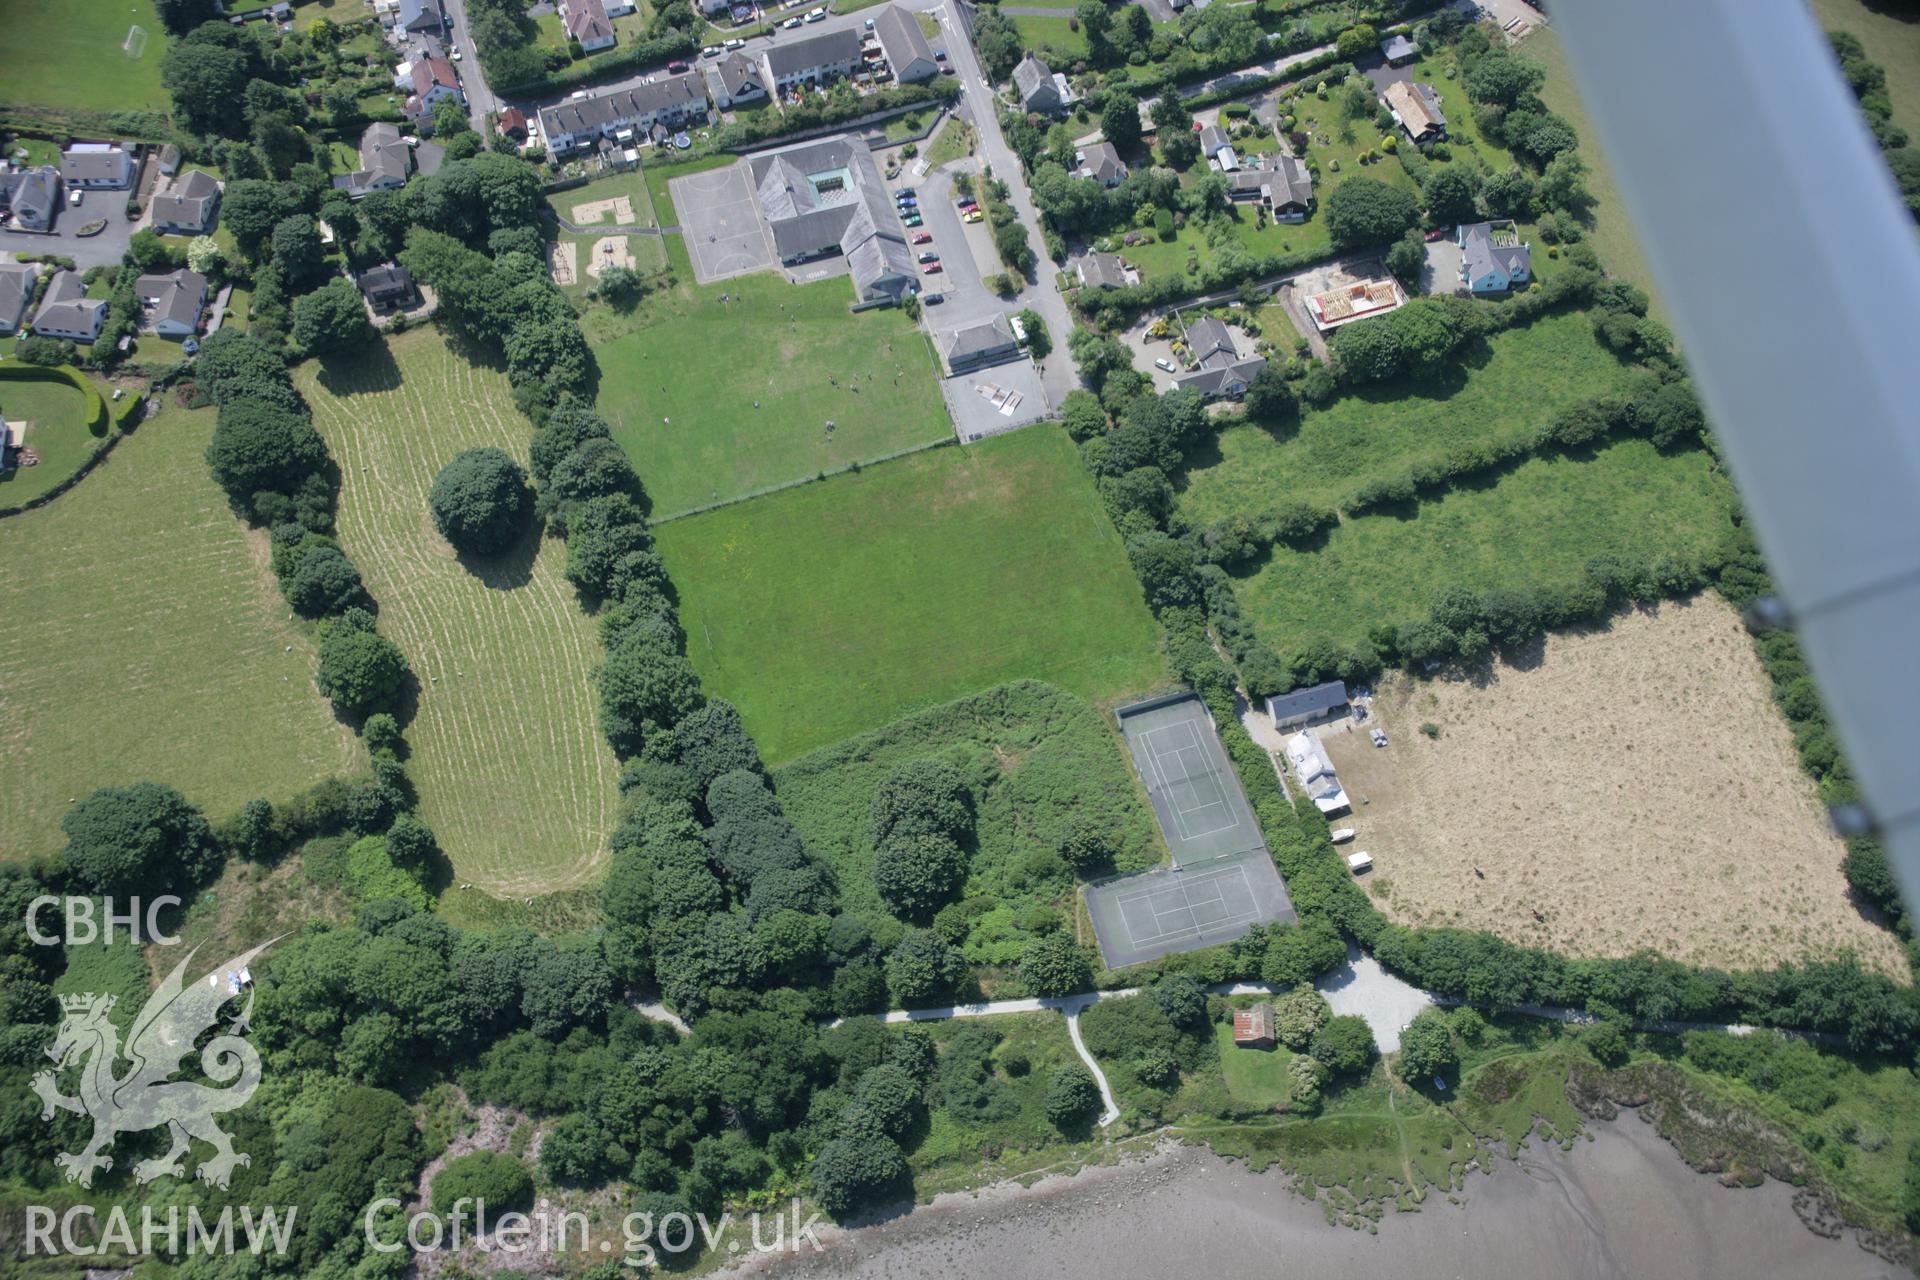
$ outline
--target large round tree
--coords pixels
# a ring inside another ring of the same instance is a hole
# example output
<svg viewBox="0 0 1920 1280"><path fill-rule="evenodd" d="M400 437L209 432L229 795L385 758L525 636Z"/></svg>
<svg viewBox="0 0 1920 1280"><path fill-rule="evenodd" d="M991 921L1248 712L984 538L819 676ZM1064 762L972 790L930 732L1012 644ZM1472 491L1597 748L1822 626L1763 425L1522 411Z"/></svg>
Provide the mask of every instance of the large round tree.
<svg viewBox="0 0 1920 1280"><path fill-rule="evenodd" d="M488 555L502 550L519 536L533 501L524 471L502 450L490 447L466 450L456 456L437 475L430 490L429 503L437 528L457 550Z"/></svg>

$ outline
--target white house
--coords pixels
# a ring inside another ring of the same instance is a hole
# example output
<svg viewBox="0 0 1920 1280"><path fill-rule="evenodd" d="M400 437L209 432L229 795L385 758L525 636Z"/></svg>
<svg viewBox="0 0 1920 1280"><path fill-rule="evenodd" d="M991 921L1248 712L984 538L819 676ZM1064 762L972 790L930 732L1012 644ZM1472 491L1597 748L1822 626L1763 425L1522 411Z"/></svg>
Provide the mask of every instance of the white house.
<svg viewBox="0 0 1920 1280"><path fill-rule="evenodd" d="M163 193L154 197L150 205L151 223L154 230L167 234L196 235L210 232L216 223L222 191L221 184L210 175L200 170L192 170L174 180Z"/></svg>
<svg viewBox="0 0 1920 1280"><path fill-rule="evenodd" d="M49 280L33 323L33 332L38 335L91 343L100 335L107 304L104 300L85 298L86 288L78 273L62 269Z"/></svg>
<svg viewBox="0 0 1920 1280"><path fill-rule="evenodd" d="M148 314L152 331L161 336L184 339L195 334L200 314L205 305L208 289L207 277L185 269L179 269L167 274L141 276L136 280L135 293Z"/></svg>
<svg viewBox="0 0 1920 1280"><path fill-rule="evenodd" d="M114 143L84 142L71 144L62 155L60 170L62 180L70 188L95 189L119 189L130 186L134 171L133 159L129 153Z"/></svg>
<svg viewBox="0 0 1920 1280"><path fill-rule="evenodd" d="M1490 294L1503 292L1530 281L1530 247L1519 239L1514 223L1509 221L1462 224L1457 228L1456 239L1463 252L1461 280L1472 294Z"/></svg>
<svg viewBox="0 0 1920 1280"><path fill-rule="evenodd" d="M437 103L446 99L453 99L464 105L465 99L452 64L444 57L428 55L415 58L411 63L402 64L397 73L397 83L411 91L404 108L407 115L414 118L430 114Z"/></svg>
<svg viewBox="0 0 1920 1280"><path fill-rule="evenodd" d="M778 43L761 55L767 85L776 93L783 93L798 84L818 84L848 76L863 63L860 37L854 30L839 30Z"/></svg>
<svg viewBox="0 0 1920 1280"><path fill-rule="evenodd" d="M542 136L552 154L563 154L630 131L636 137L650 131L656 123L673 128L691 121L704 121L708 113L707 99L700 74L691 72L664 76L639 85L584 98L570 99L538 111Z"/></svg>
<svg viewBox="0 0 1920 1280"><path fill-rule="evenodd" d="M718 110L729 110L737 106L764 102L769 95L761 77L761 68L758 62L737 51L729 53L708 65L704 73L709 94Z"/></svg>
<svg viewBox="0 0 1920 1280"><path fill-rule="evenodd" d="M1285 753L1300 783L1322 814L1335 813L1350 808L1350 802L1320 742L1311 735L1301 732L1287 740Z"/></svg>
<svg viewBox="0 0 1920 1280"><path fill-rule="evenodd" d="M608 13L601 0L564 0L561 14L563 25L570 39L577 41L588 54L615 45L615 33Z"/></svg>

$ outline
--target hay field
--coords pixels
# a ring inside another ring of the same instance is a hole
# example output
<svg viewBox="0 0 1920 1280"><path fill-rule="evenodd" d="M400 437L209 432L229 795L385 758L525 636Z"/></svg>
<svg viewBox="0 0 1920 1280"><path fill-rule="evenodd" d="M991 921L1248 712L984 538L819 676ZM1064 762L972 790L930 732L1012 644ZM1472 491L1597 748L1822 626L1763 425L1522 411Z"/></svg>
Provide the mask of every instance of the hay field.
<svg viewBox="0 0 1920 1280"><path fill-rule="evenodd" d="M149 780L172 785L218 820L257 795L279 800L334 773L349 772L362 757L352 732L336 722L312 683L316 662L310 627L292 621L266 562L265 541L234 517L203 461L215 415L168 407L140 427L95 472L45 507L0 523L0 858L19 858L61 848L59 825L70 800L100 786Z"/></svg>
<svg viewBox="0 0 1920 1280"><path fill-rule="evenodd" d="M1381 687L1374 707L1391 738L1388 749L1371 748L1364 733L1327 733L1330 754L1354 801L1355 847L1372 852L1376 868L1363 882L1390 917L1408 923L1472 927L1579 956L1618 956L1646 946L1688 963L1757 968L1854 949L1865 964L1897 976L1905 971L1894 935L1853 907L1841 868L1843 843L1831 834L1738 614L1717 596L1705 593L1691 601L1618 618L1609 630L1551 636L1541 665L1527 671L1500 664L1489 683L1395 679ZM1425 722L1439 726L1437 741L1419 731Z"/></svg>
<svg viewBox="0 0 1920 1280"><path fill-rule="evenodd" d="M450 350L441 334L426 329L409 332L364 358L325 370L309 362L295 377L344 473L339 524L343 542L381 606L381 629L402 648L422 686L417 715L406 732L413 751L407 768L420 793L420 810L453 863L457 878L500 896L526 896L579 886L598 876L617 801L615 763L596 726L591 677L602 655L592 624L562 576L563 544L531 537L499 557L463 564L433 527L426 496L438 469L463 448L496 445L524 462L532 427L513 407L505 377Z"/></svg>

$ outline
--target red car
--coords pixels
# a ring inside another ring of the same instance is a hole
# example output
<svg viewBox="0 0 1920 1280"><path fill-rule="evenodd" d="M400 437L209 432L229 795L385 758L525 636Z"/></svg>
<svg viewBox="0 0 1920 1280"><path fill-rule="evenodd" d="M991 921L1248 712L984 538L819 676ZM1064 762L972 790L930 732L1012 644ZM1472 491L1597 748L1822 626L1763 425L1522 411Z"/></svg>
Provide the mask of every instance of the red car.
<svg viewBox="0 0 1920 1280"><path fill-rule="evenodd" d="M922 267L923 274L932 274L940 272L942 268L940 262L936 261L924 264Z"/></svg>
<svg viewBox="0 0 1920 1280"><path fill-rule="evenodd" d="M929 233L923 231L915 233L912 239L912 244L923 244L932 242L933 236Z"/></svg>

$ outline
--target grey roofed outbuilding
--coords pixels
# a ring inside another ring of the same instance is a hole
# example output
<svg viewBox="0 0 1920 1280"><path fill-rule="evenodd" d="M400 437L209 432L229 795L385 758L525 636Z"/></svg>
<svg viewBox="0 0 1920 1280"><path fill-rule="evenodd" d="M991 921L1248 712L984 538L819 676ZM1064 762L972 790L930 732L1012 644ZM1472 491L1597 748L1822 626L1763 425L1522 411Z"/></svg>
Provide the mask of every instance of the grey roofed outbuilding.
<svg viewBox="0 0 1920 1280"><path fill-rule="evenodd" d="M778 43L765 54L770 72L778 81L811 68L859 62L861 58L861 38L855 30L848 29L817 34L789 42Z"/></svg>
<svg viewBox="0 0 1920 1280"><path fill-rule="evenodd" d="M1266 698L1266 709L1278 728L1284 728L1329 714L1349 704L1349 694L1344 681L1336 680Z"/></svg>
<svg viewBox="0 0 1920 1280"><path fill-rule="evenodd" d="M1024 109L1031 112L1050 112L1059 110L1065 103L1056 77L1049 67L1029 51L1013 71L1013 84Z"/></svg>
<svg viewBox="0 0 1920 1280"><path fill-rule="evenodd" d="M1461 225L1459 234L1467 276L1470 281L1494 270L1509 278L1516 274L1530 272L1530 247L1524 244L1500 245L1494 242L1490 221Z"/></svg>
<svg viewBox="0 0 1920 1280"><path fill-rule="evenodd" d="M37 268L32 264L0 263L0 334L12 334L22 326L38 277Z"/></svg>
<svg viewBox="0 0 1920 1280"><path fill-rule="evenodd" d="M1395 33L1380 42L1381 52L1390 63L1394 63L1415 57L1419 49L1405 34Z"/></svg>
<svg viewBox="0 0 1920 1280"><path fill-rule="evenodd" d="M212 225L214 210L221 195L221 186L211 175L199 170L191 170L177 178L164 193L154 198L151 203L151 220L155 225L175 226L204 230Z"/></svg>
<svg viewBox="0 0 1920 1280"><path fill-rule="evenodd" d="M895 5L889 3L874 19L873 30L898 81L927 79L938 74L938 66L931 47L919 27L916 18ZM924 63L923 70L910 76L916 63Z"/></svg>
<svg viewBox="0 0 1920 1280"><path fill-rule="evenodd" d="M944 346L949 372L954 373L1002 360L1017 354L1019 349L1010 324L1005 316L996 314L990 320L953 330L946 335Z"/></svg>
<svg viewBox="0 0 1920 1280"><path fill-rule="evenodd" d="M1224 130L1218 124L1209 124L1202 127L1199 134L1201 148L1204 154L1211 156L1220 149L1229 146L1230 142Z"/></svg>

